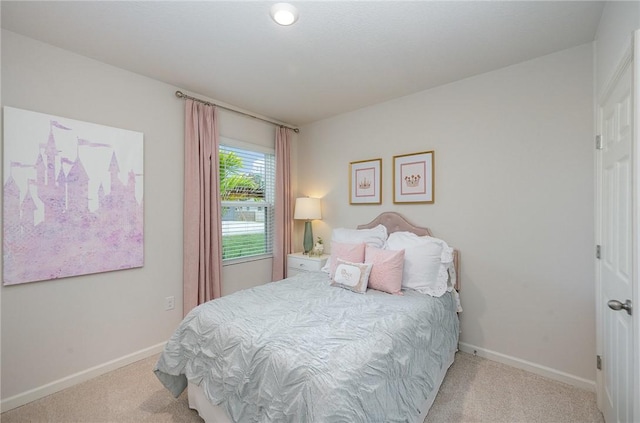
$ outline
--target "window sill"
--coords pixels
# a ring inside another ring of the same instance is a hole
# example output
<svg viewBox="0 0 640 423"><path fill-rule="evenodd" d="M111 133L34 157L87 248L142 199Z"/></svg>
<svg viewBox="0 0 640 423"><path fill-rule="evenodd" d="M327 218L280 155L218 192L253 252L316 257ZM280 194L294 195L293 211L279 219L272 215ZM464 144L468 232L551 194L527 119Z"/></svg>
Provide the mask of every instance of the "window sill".
<svg viewBox="0 0 640 423"><path fill-rule="evenodd" d="M272 259L273 258L272 254L265 254L261 255L231 259L223 260L223 267L231 265L243 264L244 263L256 261Z"/></svg>

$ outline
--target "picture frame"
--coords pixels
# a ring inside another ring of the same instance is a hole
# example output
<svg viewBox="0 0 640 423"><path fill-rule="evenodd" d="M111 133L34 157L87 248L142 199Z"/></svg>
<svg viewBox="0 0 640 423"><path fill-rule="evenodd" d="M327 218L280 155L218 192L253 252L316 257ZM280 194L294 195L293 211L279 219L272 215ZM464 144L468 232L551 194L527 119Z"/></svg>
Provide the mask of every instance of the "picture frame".
<svg viewBox="0 0 640 423"><path fill-rule="evenodd" d="M421 152L402 155L393 156L393 200L394 204L431 204L435 202L434 181L435 177L434 166L434 151Z"/></svg>
<svg viewBox="0 0 640 423"><path fill-rule="evenodd" d="M354 205L373 204L382 204L381 185L382 159L370 159L368 160L350 162L350 169L349 190L350 204Z"/></svg>

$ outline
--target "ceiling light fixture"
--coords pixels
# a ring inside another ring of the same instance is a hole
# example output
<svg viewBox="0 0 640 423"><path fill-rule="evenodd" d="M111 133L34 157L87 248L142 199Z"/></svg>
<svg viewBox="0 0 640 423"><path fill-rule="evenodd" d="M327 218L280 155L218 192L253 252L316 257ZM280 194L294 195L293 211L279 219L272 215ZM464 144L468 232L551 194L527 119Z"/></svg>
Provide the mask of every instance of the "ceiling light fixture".
<svg viewBox="0 0 640 423"><path fill-rule="evenodd" d="M291 25L297 21L298 17L298 11L296 7L288 3L277 3L272 6L270 10L270 14L273 20L280 25L286 26Z"/></svg>

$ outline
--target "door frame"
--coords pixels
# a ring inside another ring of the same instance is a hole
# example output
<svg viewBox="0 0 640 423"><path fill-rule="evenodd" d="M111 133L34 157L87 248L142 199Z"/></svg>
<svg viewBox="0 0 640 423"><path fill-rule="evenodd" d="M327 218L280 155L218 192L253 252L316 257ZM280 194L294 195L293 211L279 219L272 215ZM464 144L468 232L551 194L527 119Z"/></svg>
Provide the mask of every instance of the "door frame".
<svg viewBox="0 0 640 423"><path fill-rule="evenodd" d="M633 49L632 71L633 77L632 83L634 110L634 132L632 148L633 166L633 177L632 182L633 186L632 207L633 231L632 236L633 240L632 255L633 262L632 266L633 270L632 297L634 310L632 324L634 337L633 344L634 350L633 355L636 366L634 378L634 392L632 396L634 400L634 419L640 419L640 266L639 262L640 248L640 28L634 32L632 43Z"/></svg>
<svg viewBox="0 0 640 423"><path fill-rule="evenodd" d="M632 300L634 308L632 318L632 353L633 361L638 367L634 369L633 397L633 416L637 421L640 417L640 288L639 279L640 271L639 264L640 242L640 30L636 30L632 37L631 43L619 63L614 74L606 85L604 90L596 97L595 108L596 121L594 127L596 135L601 133L602 121L600 106L609 95L620 77L627 66L631 66L632 70L633 116L632 163L632 261ZM602 357L604 352L602 306L603 297L600 273L601 269L601 261L595 258L596 338L596 355ZM602 158L594 148L595 184L595 238L597 246L602 244L601 226L602 208L601 204L602 176L601 172ZM602 411L604 398L604 390L603 371L596 370L596 391L598 408Z"/></svg>

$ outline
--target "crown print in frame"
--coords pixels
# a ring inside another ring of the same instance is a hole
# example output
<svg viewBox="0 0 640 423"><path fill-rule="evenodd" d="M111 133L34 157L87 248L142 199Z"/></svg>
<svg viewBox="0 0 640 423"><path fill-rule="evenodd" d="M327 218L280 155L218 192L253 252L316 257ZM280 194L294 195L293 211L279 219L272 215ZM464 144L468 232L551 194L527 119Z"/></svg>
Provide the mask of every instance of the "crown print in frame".
<svg viewBox="0 0 640 423"><path fill-rule="evenodd" d="M8 107L4 107L3 204L3 284L10 285L47 280L144 266L143 215L143 133Z"/></svg>
<svg viewBox="0 0 640 423"><path fill-rule="evenodd" d="M350 187L349 191L350 199L350 204L356 205L361 204L381 204L381 181L382 159L371 159L369 160L350 162Z"/></svg>
<svg viewBox="0 0 640 423"><path fill-rule="evenodd" d="M434 203L434 151L422 152L396 156L393 157L393 173L394 177L393 186L393 201L395 204L410 203Z"/></svg>

